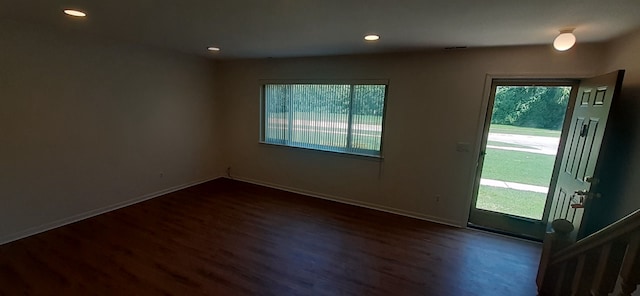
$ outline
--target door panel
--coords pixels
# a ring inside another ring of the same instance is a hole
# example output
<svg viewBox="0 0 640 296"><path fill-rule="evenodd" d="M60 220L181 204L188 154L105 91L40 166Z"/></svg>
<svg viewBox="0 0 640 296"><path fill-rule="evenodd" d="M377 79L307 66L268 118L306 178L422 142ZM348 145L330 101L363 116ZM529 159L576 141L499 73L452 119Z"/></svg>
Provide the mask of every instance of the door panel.
<svg viewBox="0 0 640 296"><path fill-rule="evenodd" d="M575 229L572 234L572 238L578 238L583 217L585 211L594 210L589 208L589 200L593 198L599 198L597 193L591 191L591 179L596 177L597 162L611 104L622 82L624 71L621 70L581 81L578 91L578 99L574 108L563 157L555 189L548 221L550 223L556 219L565 219L573 223Z"/></svg>

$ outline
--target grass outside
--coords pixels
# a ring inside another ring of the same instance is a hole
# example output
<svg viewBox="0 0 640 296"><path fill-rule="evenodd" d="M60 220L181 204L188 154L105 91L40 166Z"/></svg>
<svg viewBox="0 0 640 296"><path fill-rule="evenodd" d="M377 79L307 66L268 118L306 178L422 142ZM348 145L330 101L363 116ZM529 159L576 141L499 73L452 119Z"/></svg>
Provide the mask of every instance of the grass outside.
<svg viewBox="0 0 640 296"><path fill-rule="evenodd" d="M293 143L301 143L312 145L325 146L341 148L345 148L347 143L347 128L329 128L325 129L309 128L296 128L291 131L291 137L281 129L277 128L267 128L265 131L265 136L267 140L272 139L277 141L286 139ZM352 134L352 148L370 150L377 150L380 148L381 136L381 132L377 131L355 130Z"/></svg>
<svg viewBox="0 0 640 296"><path fill-rule="evenodd" d="M561 130L553 130L534 128L521 127L495 124L490 124L490 133L518 134L519 135L541 136L554 137L559 138L561 134Z"/></svg>
<svg viewBox="0 0 640 296"><path fill-rule="evenodd" d="M482 171L482 178L547 187L549 185L556 156L526 152L491 148L487 148ZM480 185L475 208L535 219L541 219L546 201L546 193L541 193ZM533 136L560 137L561 131L500 125L491 124L490 133L500 133ZM520 145L491 141L487 145L517 148L531 148L524 145Z"/></svg>
<svg viewBox="0 0 640 296"><path fill-rule="evenodd" d="M348 114L326 113L304 112L295 112L292 114L292 119L296 120L311 121L321 121L334 123L341 124L348 124ZM382 124L382 116L366 115L362 115L354 114L351 121L355 124L380 125ZM285 121L288 120L289 113L268 113L268 120L273 119Z"/></svg>
<svg viewBox="0 0 640 296"><path fill-rule="evenodd" d="M295 112L292 116L294 123L290 134L284 131L289 123L288 113L270 113L266 121L265 132L266 139L283 140L287 140L294 146L296 142L305 147L317 145L340 148L345 148L347 144L348 120L348 114L324 114L309 112ZM352 122L352 133L351 148L369 150L380 150L382 118L381 116L361 115L353 115Z"/></svg>
<svg viewBox="0 0 640 296"><path fill-rule="evenodd" d="M546 194L526 191L522 191L511 189L486 186L480 186L476 208L513 215L536 219L541 219L545 204L546 198Z"/></svg>
<svg viewBox="0 0 640 296"><path fill-rule="evenodd" d="M482 171L482 178L520 183L541 186L549 186L553 167L556 156L526 152L487 148Z"/></svg>

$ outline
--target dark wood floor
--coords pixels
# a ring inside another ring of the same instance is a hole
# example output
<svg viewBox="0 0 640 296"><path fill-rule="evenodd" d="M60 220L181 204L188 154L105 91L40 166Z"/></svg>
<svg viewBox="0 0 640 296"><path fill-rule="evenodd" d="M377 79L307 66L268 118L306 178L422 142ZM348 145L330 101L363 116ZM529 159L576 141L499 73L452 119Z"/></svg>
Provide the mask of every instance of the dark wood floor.
<svg viewBox="0 0 640 296"><path fill-rule="evenodd" d="M0 295L272 295L535 295L535 277L541 245L471 230L454 228L400 216L317 199L225 179L219 179L4 245L0 246Z"/></svg>

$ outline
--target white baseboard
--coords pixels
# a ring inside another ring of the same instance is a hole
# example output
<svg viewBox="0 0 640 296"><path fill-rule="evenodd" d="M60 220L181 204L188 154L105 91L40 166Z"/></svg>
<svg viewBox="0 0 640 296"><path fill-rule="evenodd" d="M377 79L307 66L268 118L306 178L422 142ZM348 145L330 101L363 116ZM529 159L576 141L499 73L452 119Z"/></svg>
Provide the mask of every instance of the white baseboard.
<svg viewBox="0 0 640 296"><path fill-rule="evenodd" d="M436 217L415 212L412 212L390 207L364 202L346 198L324 194L320 193L276 184L239 176L233 176L232 179L249 183L281 190L294 193L332 201L370 209L404 216L418 219L459 228L465 228L467 225L460 225L460 223L455 221L443 219Z"/></svg>
<svg viewBox="0 0 640 296"><path fill-rule="evenodd" d="M5 236L0 238L0 245L1 245L40 233L56 228L83 220L108 212L141 202L173 192L223 177L224 176L216 176L218 177L209 178L180 185L141 196L128 200L89 211L48 223Z"/></svg>

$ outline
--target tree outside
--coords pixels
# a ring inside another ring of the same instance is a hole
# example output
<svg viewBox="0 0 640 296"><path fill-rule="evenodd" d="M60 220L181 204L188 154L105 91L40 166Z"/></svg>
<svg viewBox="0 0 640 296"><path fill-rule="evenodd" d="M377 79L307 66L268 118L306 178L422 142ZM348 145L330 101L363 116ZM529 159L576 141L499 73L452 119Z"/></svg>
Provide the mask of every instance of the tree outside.
<svg viewBox="0 0 640 296"><path fill-rule="evenodd" d="M496 89L495 99L491 124L498 124L556 130L561 130L569 98L571 87L521 86L498 86Z"/></svg>

